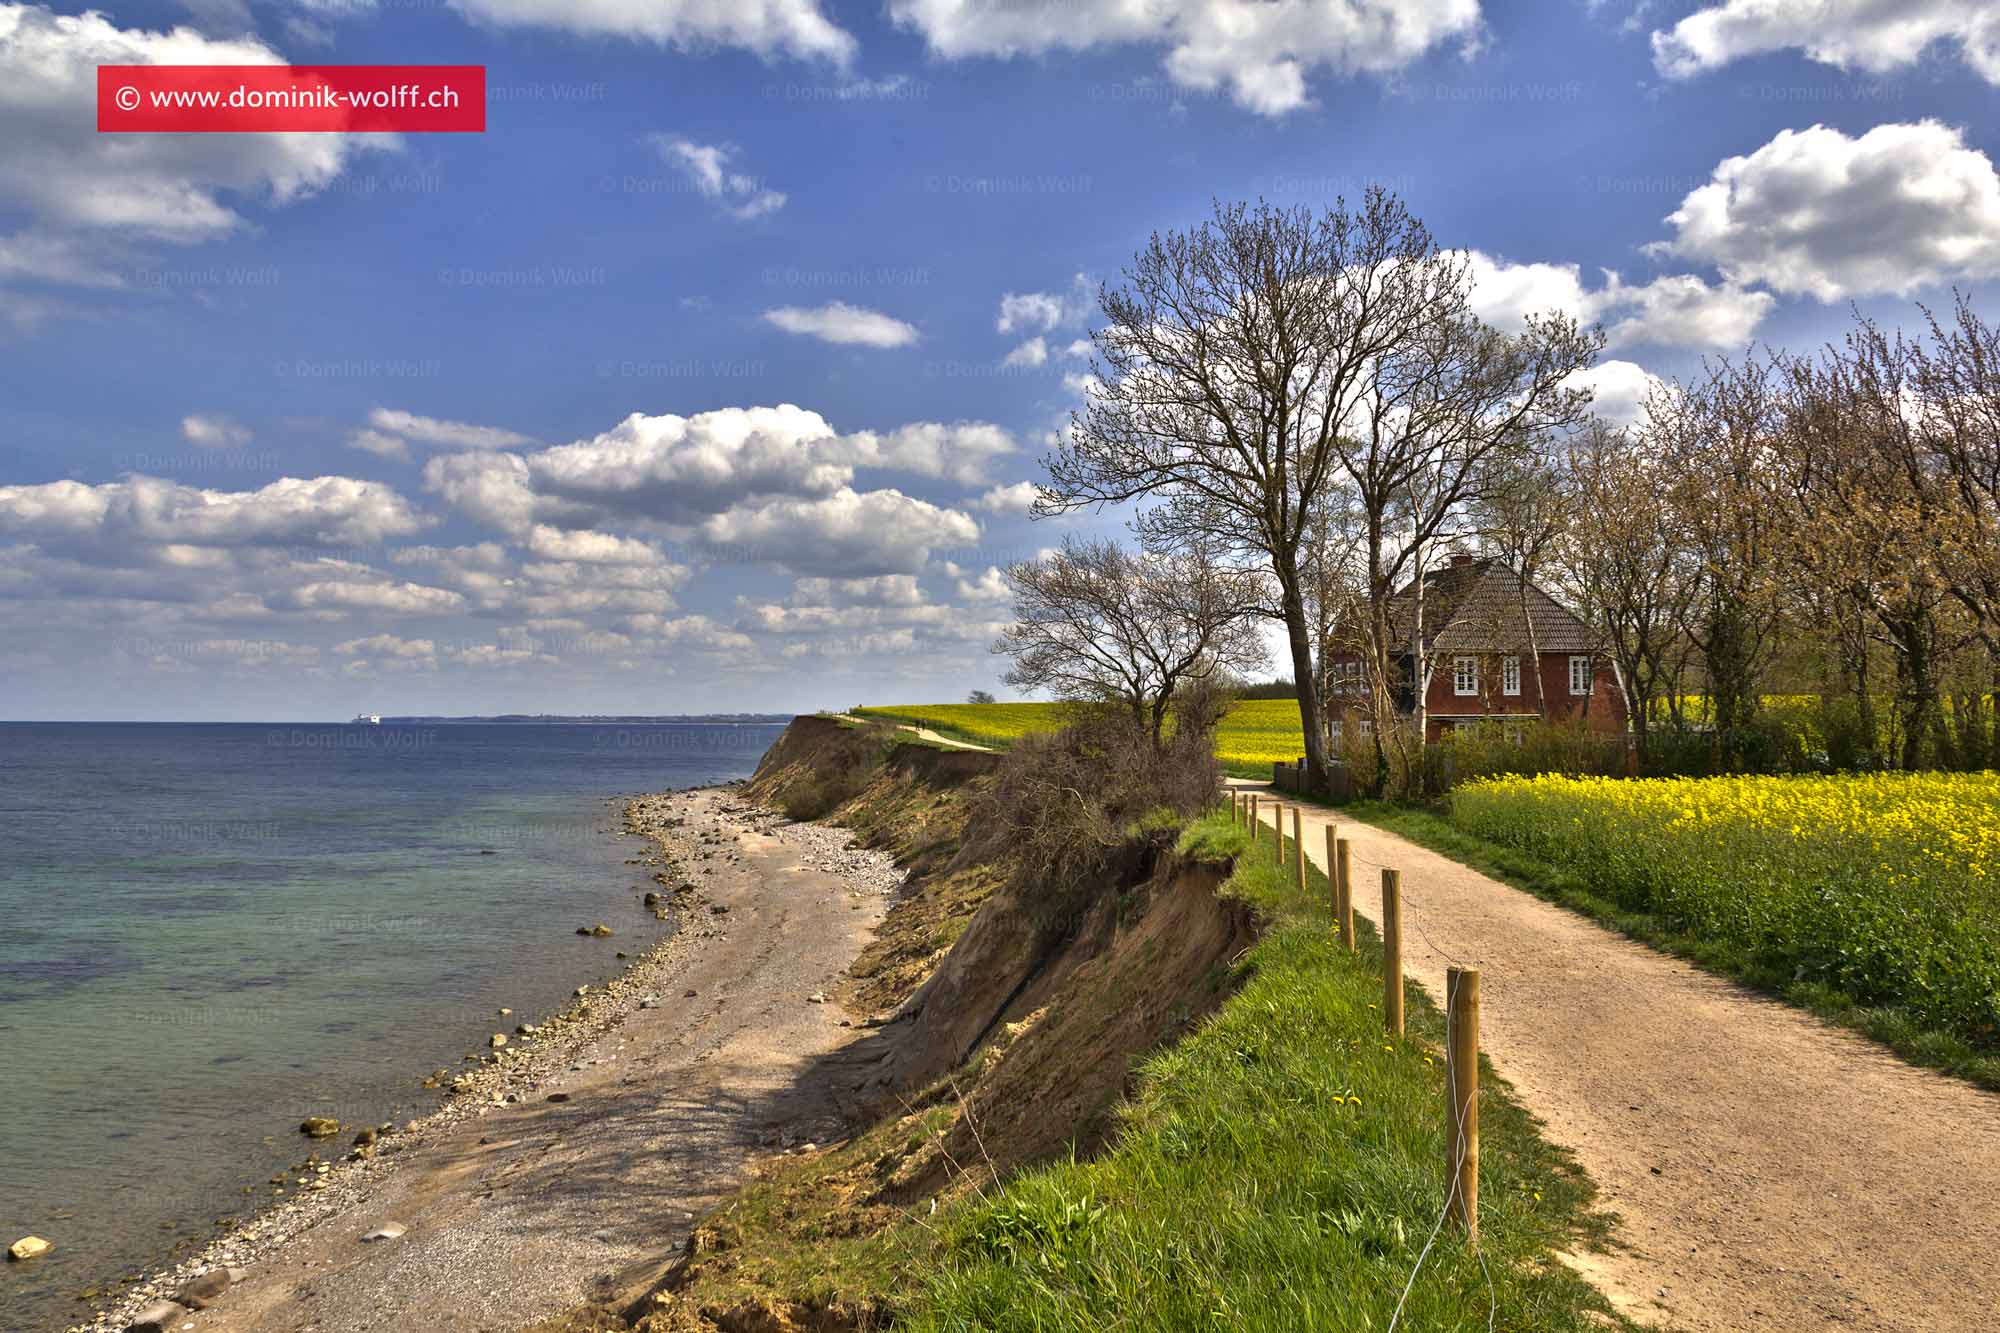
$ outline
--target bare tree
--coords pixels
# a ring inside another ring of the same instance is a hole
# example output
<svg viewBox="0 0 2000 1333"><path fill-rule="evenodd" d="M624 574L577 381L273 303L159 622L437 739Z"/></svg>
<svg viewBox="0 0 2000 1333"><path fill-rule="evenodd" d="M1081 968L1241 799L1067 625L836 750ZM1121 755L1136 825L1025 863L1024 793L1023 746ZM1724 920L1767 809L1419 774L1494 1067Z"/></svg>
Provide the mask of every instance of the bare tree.
<svg viewBox="0 0 2000 1333"><path fill-rule="evenodd" d="M1539 451L1496 468L1493 483L1470 506L1473 525L1478 534L1518 576L1518 610L1528 661L1532 663L1537 714L1545 721L1549 715L1540 666L1541 652L1531 589L1538 585L1558 542L1569 527L1576 503L1571 474ZM1610 429L1600 420L1591 426L1592 435L1601 437Z"/></svg>
<svg viewBox="0 0 2000 1333"><path fill-rule="evenodd" d="M1297 683L1309 781L1325 781L1328 745L1300 552L1316 507L1344 474L1364 504L1374 623L1386 630L1389 597L1410 559L1384 560L1393 505L1407 508L1408 551L1419 551L1465 499L1472 479L1493 449L1573 415L1583 395L1560 392L1561 380L1593 358L1596 345L1560 319L1534 325L1518 340L1488 330L1469 312L1466 257L1440 252L1427 230L1389 192L1371 187L1356 210L1339 201L1331 211L1217 204L1213 219L1187 232L1155 234L1125 273L1125 286L1100 294L1108 324L1095 332L1097 386L1048 465L1052 479L1036 509L1043 514L1146 497L1160 501L1143 530L1151 537L1196 538L1269 569ZM1373 660L1385 677L1390 653L1384 638Z"/></svg>
<svg viewBox="0 0 2000 1333"><path fill-rule="evenodd" d="M1663 694L1677 719L1685 643L1681 628L1691 613L1699 587L1698 566L1688 558L1673 506L1668 501L1672 481L1642 423L1634 430L1596 429L1576 438L1566 463L1571 499L1566 522L1553 546L1552 566L1570 603L1596 632L1616 665L1633 733L1643 741L1650 727L1651 702Z"/></svg>
<svg viewBox="0 0 2000 1333"><path fill-rule="evenodd" d="M1015 659L1004 679L1020 689L1052 692L1067 699L1116 704L1161 747L1169 709L1189 688L1225 674L1257 669L1267 658L1250 609L1259 598L1258 575L1221 565L1199 547L1175 552L1133 552L1114 542L1070 539L1044 560L1011 564L1005 574L1016 596L1015 619L993 648Z"/></svg>

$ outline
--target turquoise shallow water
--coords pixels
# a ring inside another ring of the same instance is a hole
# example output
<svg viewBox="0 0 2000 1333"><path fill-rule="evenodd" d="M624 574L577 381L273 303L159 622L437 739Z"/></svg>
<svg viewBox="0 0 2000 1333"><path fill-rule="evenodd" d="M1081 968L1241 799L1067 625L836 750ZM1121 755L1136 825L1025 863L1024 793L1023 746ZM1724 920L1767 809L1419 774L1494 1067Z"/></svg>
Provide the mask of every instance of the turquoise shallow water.
<svg viewBox="0 0 2000 1333"><path fill-rule="evenodd" d="M417 1080L483 1042L503 1004L528 1017L559 1007L573 986L612 975L618 948L637 953L665 929L635 904L649 883L627 860L640 849L615 833L623 796L747 776L780 726L435 726L0 724L0 1247L31 1232L56 1242L49 1258L0 1268L0 1329L60 1328L88 1312L76 1295L168 1258L252 1200L241 1191L309 1150L295 1128L304 1115L332 1115L352 1125L417 1114L434 1104ZM612 941L580 939L574 927L603 918L618 931Z"/></svg>

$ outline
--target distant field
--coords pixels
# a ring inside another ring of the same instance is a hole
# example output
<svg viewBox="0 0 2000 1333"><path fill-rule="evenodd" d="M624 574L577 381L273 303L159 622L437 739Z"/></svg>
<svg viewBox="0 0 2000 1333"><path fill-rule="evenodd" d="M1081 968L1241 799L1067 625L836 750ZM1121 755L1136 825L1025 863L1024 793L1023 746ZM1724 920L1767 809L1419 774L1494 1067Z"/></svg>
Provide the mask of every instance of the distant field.
<svg viewBox="0 0 2000 1333"><path fill-rule="evenodd" d="M1063 705L1052 703L1011 703L1007 704L960 704L872 707L854 710L861 715L930 729L946 736L1000 749L1029 732L1059 729ZM1235 704L1217 733L1217 756L1228 770L1240 776L1269 777L1272 762L1296 760L1304 750L1297 702L1289 700L1254 700Z"/></svg>
<svg viewBox="0 0 2000 1333"><path fill-rule="evenodd" d="M1876 775L1829 777L1728 777L1704 779L1501 778L1468 784L1452 795L1450 822L1473 835L1563 867L1622 909L1646 913L1672 934L1700 940L1738 973L1823 988L1856 1005L1892 1008L1923 1029L1950 1034L1982 1052L2000 1052L2000 777L1990 774Z"/></svg>

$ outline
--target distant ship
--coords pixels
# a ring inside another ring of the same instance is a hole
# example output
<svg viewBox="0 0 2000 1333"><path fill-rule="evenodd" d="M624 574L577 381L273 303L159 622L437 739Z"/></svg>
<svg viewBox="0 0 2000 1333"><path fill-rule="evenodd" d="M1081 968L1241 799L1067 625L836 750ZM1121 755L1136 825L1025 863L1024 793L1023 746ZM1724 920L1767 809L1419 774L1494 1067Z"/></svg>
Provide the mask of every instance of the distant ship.
<svg viewBox="0 0 2000 1333"><path fill-rule="evenodd" d="M381 715L371 714L356 715L352 724L380 726L382 722Z"/></svg>

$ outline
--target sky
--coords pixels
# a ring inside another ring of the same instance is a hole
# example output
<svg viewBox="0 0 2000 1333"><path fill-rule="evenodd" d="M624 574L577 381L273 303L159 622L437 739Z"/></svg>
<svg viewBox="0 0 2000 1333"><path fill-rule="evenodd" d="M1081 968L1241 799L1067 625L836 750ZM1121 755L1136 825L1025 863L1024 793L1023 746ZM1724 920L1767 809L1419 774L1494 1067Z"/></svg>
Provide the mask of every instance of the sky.
<svg viewBox="0 0 2000 1333"><path fill-rule="evenodd" d="M1084 391L1097 296L1153 232L1198 224L1218 199L1330 208L1376 182L1398 193L1444 245L1469 251L1478 310L1501 328L1551 308L1603 325L1609 346L1588 379L1606 416L1630 415L1649 381L1761 343L1803 351L1843 332L1856 310L1903 325L1958 286L1988 310L2000 284L2000 10L1981 0L1598 0L191 0L97 7L0 3L0 719L290 720L392 714L786 711L1006 693L990 645L1008 610L1000 569L1075 534L1116 531L1119 515L1036 521L1025 513L1045 455ZM97 63L483 64L489 111L483 134L98 134Z"/></svg>

